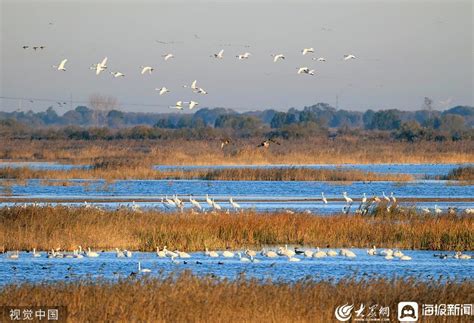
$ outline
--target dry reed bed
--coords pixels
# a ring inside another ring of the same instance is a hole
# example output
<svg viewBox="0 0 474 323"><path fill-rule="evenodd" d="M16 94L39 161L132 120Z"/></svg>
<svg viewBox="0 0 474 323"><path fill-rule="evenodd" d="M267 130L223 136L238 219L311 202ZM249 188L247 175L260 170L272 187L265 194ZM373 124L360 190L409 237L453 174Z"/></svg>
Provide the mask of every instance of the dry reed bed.
<svg viewBox="0 0 474 323"><path fill-rule="evenodd" d="M254 213L248 210L238 214L215 214L167 213L152 211L140 213L127 210L105 211L88 208L75 209L62 207L16 207L10 209L0 208L0 245L9 250L30 250L34 248L41 250L48 250L59 247L66 250L72 250L79 246L110 250L116 247L131 250L153 251L156 247L167 245L170 250L179 249L189 251L202 250L206 247L216 249L253 247L258 248L265 245L278 245L289 244L327 247L368 247L374 244L380 247L392 247L411 249L456 250L474 250L474 218L470 216L423 216L410 213L386 213L380 210L375 217L366 217L347 215L324 217L304 214L270 213Z"/></svg>
<svg viewBox="0 0 474 323"><path fill-rule="evenodd" d="M338 282L303 280L292 284L280 282L260 282L242 277L233 281L207 277L198 277L186 272L178 276L121 280L117 284L104 281L29 285L10 285L0 289L0 305L12 305L12 299L15 306L40 306L58 304L67 306L68 314L68 321L73 322L166 322L335 322L334 311L336 307L348 303L358 305L364 303L368 309L369 305L390 306L390 317L392 322L396 320L398 302L407 300L433 304L463 304L472 302L474 283L470 281L423 281L415 278L399 279L374 278L360 281L352 278L344 279ZM456 318L452 321L467 321L467 316ZM440 317L428 321L444 321Z"/></svg>
<svg viewBox="0 0 474 323"><path fill-rule="evenodd" d="M408 143L374 138L369 139L345 136L334 141L319 137L297 140L282 140L280 146L274 145L267 149L256 149L262 138L235 140L232 144L221 150L219 138L209 138L209 140L127 140L105 141L53 140L38 141L22 140L0 140L0 159L9 160L40 161L55 161L80 164L93 164L97 158L119 158L128 159L132 156L146 164L197 165L236 164L314 164L325 163L329 164L346 163L455 163L474 162L474 141L466 141L445 143L435 142Z"/></svg>
<svg viewBox="0 0 474 323"><path fill-rule="evenodd" d="M188 179L221 180L241 181L245 180L276 181L409 181L413 180L413 176L406 174L380 174L355 170L331 169L287 168L255 169L256 168L236 168L212 170L182 170L160 171L154 170L149 166L121 166L103 166L86 169L56 170L37 170L25 167L15 168L10 167L0 168L0 179L13 179L17 180L38 179L56 179L60 180L69 179L102 179L109 180L136 179Z"/></svg>
<svg viewBox="0 0 474 323"><path fill-rule="evenodd" d="M472 166L462 166L464 167L459 167L452 170L449 173L445 178L445 179L452 180L466 181L473 182L474 180L474 167Z"/></svg>

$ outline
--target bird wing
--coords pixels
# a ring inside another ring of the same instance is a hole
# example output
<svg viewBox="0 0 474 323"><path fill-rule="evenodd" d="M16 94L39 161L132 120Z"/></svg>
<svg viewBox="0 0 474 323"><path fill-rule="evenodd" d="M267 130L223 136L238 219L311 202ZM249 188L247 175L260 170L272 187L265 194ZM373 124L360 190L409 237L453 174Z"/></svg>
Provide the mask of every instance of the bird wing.
<svg viewBox="0 0 474 323"><path fill-rule="evenodd" d="M191 85L192 90L193 89L196 89L197 80L194 80Z"/></svg>
<svg viewBox="0 0 474 323"><path fill-rule="evenodd" d="M218 54L218 56L222 57L221 56L223 55L224 51L224 49L221 49Z"/></svg>
<svg viewBox="0 0 474 323"><path fill-rule="evenodd" d="M102 67L105 67L108 59L109 58L105 57L100 64Z"/></svg>
<svg viewBox="0 0 474 323"><path fill-rule="evenodd" d="M60 64L58 68L61 69L63 69L64 68L67 61L67 59L63 59Z"/></svg>

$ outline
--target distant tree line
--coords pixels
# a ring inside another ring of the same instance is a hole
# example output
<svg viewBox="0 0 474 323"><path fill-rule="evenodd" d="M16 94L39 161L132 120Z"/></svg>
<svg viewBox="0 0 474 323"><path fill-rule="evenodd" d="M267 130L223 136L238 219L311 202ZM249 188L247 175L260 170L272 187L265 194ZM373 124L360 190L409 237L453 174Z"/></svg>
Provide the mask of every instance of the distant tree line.
<svg viewBox="0 0 474 323"><path fill-rule="evenodd" d="M100 139L159 139L182 138L206 138L214 136L232 136L242 138L261 136L279 137L288 139L343 134L355 134L375 131L389 132L394 139L412 142L422 140L464 140L473 138L474 118L474 107L464 106L457 106L444 111L433 110L429 106L417 111L403 111L395 109L363 112L338 110L325 103L319 103L299 110L292 108L285 112L269 110L240 113L224 108L203 108L192 114L180 113L148 113L126 112L113 109L104 111L91 109L85 106L79 106L59 116L52 107L42 112L0 112L0 135L5 136L30 137L34 139L52 138L83 139L89 140Z"/></svg>

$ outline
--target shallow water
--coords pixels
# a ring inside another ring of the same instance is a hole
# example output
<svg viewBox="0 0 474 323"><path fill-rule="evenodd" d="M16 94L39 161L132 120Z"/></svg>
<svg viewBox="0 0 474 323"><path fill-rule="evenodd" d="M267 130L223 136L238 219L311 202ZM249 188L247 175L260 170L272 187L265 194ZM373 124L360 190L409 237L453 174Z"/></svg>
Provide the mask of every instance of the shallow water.
<svg viewBox="0 0 474 323"><path fill-rule="evenodd" d="M135 202L142 207L163 208L160 198L177 194L186 201L191 194L205 206L205 194L209 194L224 208L231 208L228 200L231 196L244 208L253 208L257 210L274 210L283 209L306 210L316 213L328 214L340 212L345 204L342 198L342 192L346 191L354 199L361 197L364 191L369 198L374 195L381 196L383 192L394 192L398 198L430 198L435 200L424 202L401 202L400 205L409 207L414 206L421 208L428 207L432 208L436 205L441 208L454 207L461 209L474 207L474 201L449 201L453 198L474 198L474 185L460 185L454 182L428 180L420 181L399 183L387 182L359 182L345 183L278 181L214 181L192 180L134 180L116 181L110 184L100 181L73 180L69 186L57 186L52 184L58 181L29 180L26 185L13 184L8 198L10 202L2 205L12 205L16 199L28 198L31 203L38 199L68 199L71 205L80 205L83 201L94 202L99 206L111 208L129 204L133 200L147 199L151 201ZM338 199L326 205L321 202L321 191L329 199ZM357 201L352 208L353 212L358 206Z"/></svg>
<svg viewBox="0 0 474 323"><path fill-rule="evenodd" d="M104 252L97 258L88 258L76 259L72 258L54 259L48 259L43 252L41 258L33 258L31 254L22 252L18 260L11 260L4 255L0 256L0 285L21 282L30 282L57 281L89 278L94 279L99 278L114 279L127 277L131 272L136 272L139 260L143 268L147 268L152 270L151 276L157 276L161 273L166 274L189 270L198 275L214 274L219 277L234 279L243 273L250 278L265 279L270 278L274 280L293 281L308 277L317 280L346 278L352 276L360 278L366 278L371 276L396 277L416 276L425 279L433 278L438 279L471 279L474 271L474 262L470 260L460 260L452 258L442 259L432 256L439 252L429 251L418 251L404 250L403 253L412 257L411 261L387 260L379 256L368 256L365 249L353 249L357 256L354 260L341 256L316 259L299 256L301 262L289 262L286 257L268 258L257 255L258 263L244 263L240 261L237 255L233 258L208 258L201 253L192 253L190 259L177 259L179 264L173 263L170 258L158 258L155 253L134 252L132 258L117 258L114 252ZM196 264L197 260L203 264Z"/></svg>
<svg viewBox="0 0 474 323"><path fill-rule="evenodd" d="M24 167L33 169L38 170L70 170L72 169L87 168L91 166L85 165L62 164L53 162L0 162L0 168L4 168L8 167L15 168L20 168Z"/></svg>
<svg viewBox="0 0 474 323"><path fill-rule="evenodd" d="M409 174L414 176L419 179L428 178L433 178L436 176L446 175L453 169L463 166L473 166L474 164L466 163L461 163L459 164L317 164L295 165L284 164L274 165L212 165L214 166L188 165L179 166L171 165L158 165L154 167L159 170L185 170L203 169L210 170L215 169L238 168L299 168L322 169L354 169L369 172L392 174Z"/></svg>

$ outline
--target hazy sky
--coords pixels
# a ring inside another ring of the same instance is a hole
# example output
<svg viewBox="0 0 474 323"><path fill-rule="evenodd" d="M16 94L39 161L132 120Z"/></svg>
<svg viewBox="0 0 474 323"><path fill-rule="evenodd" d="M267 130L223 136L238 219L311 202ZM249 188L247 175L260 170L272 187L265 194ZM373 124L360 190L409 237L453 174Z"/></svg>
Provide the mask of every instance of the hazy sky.
<svg viewBox="0 0 474 323"><path fill-rule="evenodd" d="M338 95L339 108L355 110L397 108L411 110L421 108L424 96L432 97L438 108L460 104L474 105L473 94L474 55L473 36L473 1L275 1L201 1L197 0L165 1L41 1L1 0L1 97L51 99L55 101L73 101L73 107L88 100L93 93L116 97L122 110L165 112L178 100L199 102L199 107L229 107L240 111L258 109L300 107L326 101L334 106ZM43 110L53 103L47 101L0 99L0 110L13 111L21 104L22 109ZM109 59L107 72L97 76L88 67L102 60L106 55ZM195 80L210 93L206 96L195 94L181 86ZM297 75L296 68L307 65L317 71L315 76ZM140 75L140 65L152 65L156 71L150 75ZM67 57L66 72L56 71L51 66L60 62ZM284 53L286 61L272 62L271 53ZM300 50L305 47L315 47L315 55L302 56ZM246 51L253 55L247 61L238 61L235 56ZM163 85L172 92L161 97L154 89ZM44 50L21 49L23 45L46 45ZM209 56L221 49L225 49L223 61ZM114 79L109 71L122 71L127 77ZM172 52L176 57L166 63L161 55ZM341 59L350 52L359 58L346 62ZM322 56L328 59L326 63L315 62L311 58ZM166 45L155 40L175 43ZM62 112L70 107L56 109Z"/></svg>

